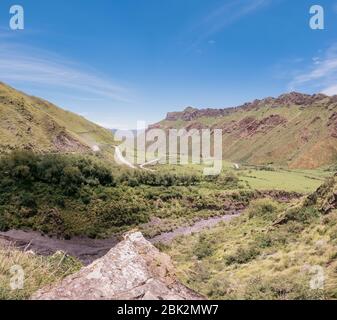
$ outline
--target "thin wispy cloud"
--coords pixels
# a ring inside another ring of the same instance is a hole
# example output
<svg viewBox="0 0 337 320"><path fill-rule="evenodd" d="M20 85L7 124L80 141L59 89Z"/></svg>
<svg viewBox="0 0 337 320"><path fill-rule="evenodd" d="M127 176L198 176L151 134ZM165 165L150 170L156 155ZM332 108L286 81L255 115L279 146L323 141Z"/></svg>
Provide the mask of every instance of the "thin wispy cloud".
<svg viewBox="0 0 337 320"><path fill-rule="evenodd" d="M111 81L91 70L89 71L73 62L57 56L51 53L25 46L16 44L1 43L0 46L0 80L5 82L18 84L31 85L44 88L48 87L53 90L62 92L65 90L79 94L84 99L97 99L101 98L122 101L127 101L126 94L126 89L117 85Z"/></svg>
<svg viewBox="0 0 337 320"><path fill-rule="evenodd" d="M196 25L191 29L191 32L197 32L198 36L193 43L191 47L195 47L196 46L203 41L209 38L227 27L249 15L271 4L271 0L233 0L231 1L226 1L226 3L210 12Z"/></svg>
<svg viewBox="0 0 337 320"><path fill-rule="evenodd" d="M333 95L337 94L337 45L333 45L324 53L322 57L314 57L311 63L305 71L297 73L297 74L290 83L289 86L291 90L298 90L307 89L321 92L328 95Z"/></svg>

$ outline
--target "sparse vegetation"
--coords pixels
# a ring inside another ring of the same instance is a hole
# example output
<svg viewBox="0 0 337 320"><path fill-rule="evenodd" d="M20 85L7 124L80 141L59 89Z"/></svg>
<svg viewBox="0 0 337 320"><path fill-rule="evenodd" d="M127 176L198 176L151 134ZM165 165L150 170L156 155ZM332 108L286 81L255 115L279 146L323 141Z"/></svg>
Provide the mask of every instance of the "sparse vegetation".
<svg viewBox="0 0 337 320"><path fill-rule="evenodd" d="M0 300L15 300L28 299L32 293L45 286L58 282L68 275L78 271L82 266L80 262L73 258L61 252L58 252L53 255L48 257L38 256L30 252L23 252L11 247L0 244ZM18 286L11 287L11 280L13 283L15 279L23 279L22 289ZM17 266L24 272L23 278L18 273L18 269L10 269Z"/></svg>
<svg viewBox="0 0 337 320"><path fill-rule="evenodd" d="M337 261L335 228L337 224L336 215L336 207L335 202L326 214L317 204L325 203L326 198L334 188L337 183L335 179L333 183L329 182L316 193L310 196L309 199L315 198L315 202L306 200L290 209L272 200L258 200L252 203L243 215L230 223L220 225L213 229L198 235L188 236L175 241L170 247L163 248L173 257L179 273L179 278L187 285L213 299L336 299ZM318 288L312 287L311 283L317 274L317 268L322 268L324 275L324 285ZM208 246L203 246L206 238Z"/></svg>

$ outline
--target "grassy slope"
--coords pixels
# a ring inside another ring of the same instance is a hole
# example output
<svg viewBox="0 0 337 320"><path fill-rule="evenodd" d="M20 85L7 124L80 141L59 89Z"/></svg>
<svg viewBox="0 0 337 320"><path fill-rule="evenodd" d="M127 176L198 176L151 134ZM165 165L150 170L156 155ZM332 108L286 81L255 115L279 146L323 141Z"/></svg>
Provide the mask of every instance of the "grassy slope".
<svg viewBox="0 0 337 320"><path fill-rule="evenodd" d="M229 224L223 224L213 229L200 234L177 239L167 251L173 258L178 269L180 279L197 291L217 299L298 299L337 298L337 244L336 240L337 228L336 191L337 179L333 178L310 197L288 208L275 202L262 200L253 203L243 215ZM310 285L318 279L321 273L324 277L323 287L318 289L312 289Z"/></svg>
<svg viewBox="0 0 337 320"><path fill-rule="evenodd" d="M274 164L298 168L315 168L334 163L337 157L337 139L332 136L334 123L328 127L329 119L337 110L337 104L333 98L323 97L320 100L307 105L288 104L276 103L272 104L262 101L255 107L240 107L230 112L225 116L213 117L201 116L188 121L181 120L187 111L180 113L180 118L174 121L165 120L156 125L162 128L201 128L215 128L224 129L223 143L224 159L242 163L257 164ZM249 129L250 123L243 125L242 121L251 117L257 123L275 115L281 117L286 123L275 124L268 128L260 126L253 134Z"/></svg>
<svg viewBox="0 0 337 320"><path fill-rule="evenodd" d="M62 280L66 276L80 270L82 265L79 261L60 252L48 257L37 256L29 252L22 252L5 244L0 244L0 300L9 300L28 299L34 292L43 287ZM11 281L17 273L11 273L10 271L13 266L20 266L24 271L24 285L22 289L12 289L11 285Z"/></svg>
<svg viewBox="0 0 337 320"><path fill-rule="evenodd" d="M0 83L0 152L6 152L13 149L29 149L40 152L88 152L93 145L98 145L103 149L109 148L114 144L113 135L108 130L104 129L80 116L57 107L51 103L35 97L28 96L9 87L4 84Z"/></svg>

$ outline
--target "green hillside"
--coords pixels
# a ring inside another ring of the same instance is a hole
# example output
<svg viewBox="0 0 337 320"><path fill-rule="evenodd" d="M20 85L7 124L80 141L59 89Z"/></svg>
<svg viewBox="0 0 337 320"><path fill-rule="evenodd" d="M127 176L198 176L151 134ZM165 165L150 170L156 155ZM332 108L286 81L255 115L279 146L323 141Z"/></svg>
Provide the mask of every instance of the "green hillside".
<svg viewBox="0 0 337 320"><path fill-rule="evenodd" d="M90 152L93 146L97 146L104 151L114 145L113 135L108 130L104 129L80 116L60 108L44 100L24 94L0 82L0 153L7 153L12 150L24 149L37 152L60 153L83 153Z"/></svg>
<svg viewBox="0 0 337 320"><path fill-rule="evenodd" d="M167 252L173 257L181 280L195 290L213 299L337 299L337 253L336 249L337 239L337 204L336 197L337 177L330 179L311 195L290 206L270 200L259 200L252 202L247 210L237 219L201 233L177 239L171 246L166 248Z"/></svg>
<svg viewBox="0 0 337 320"><path fill-rule="evenodd" d="M232 109L195 109L190 107L181 112L169 113L166 119L152 126L152 127L168 129L173 128L199 129L206 128L223 130L223 159L244 164L252 164L256 165L269 164L287 166L291 168L303 168L310 169L333 164L337 158L337 96L329 97L322 94L314 95L306 95L298 93L289 93L276 98L268 98L250 103Z"/></svg>

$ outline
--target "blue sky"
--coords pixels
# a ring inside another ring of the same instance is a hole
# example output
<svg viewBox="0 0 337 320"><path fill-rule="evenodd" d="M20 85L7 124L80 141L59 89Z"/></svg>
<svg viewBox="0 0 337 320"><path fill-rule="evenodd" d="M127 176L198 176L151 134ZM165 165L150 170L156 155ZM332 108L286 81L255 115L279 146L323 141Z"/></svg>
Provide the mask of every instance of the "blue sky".
<svg viewBox="0 0 337 320"><path fill-rule="evenodd" d="M80 114L109 128L135 128L137 119L152 123L165 117L166 112L180 110L187 106L225 108L258 98L277 95L294 90L310 93L321 92L337 95L337 0L227 0L71 0L1 0L0 5L0 80L28 93L42 97L62 107ZM9 29L9 7L14 4L21 4L25 10L25 30L13 31ZM325 10L325 30L310 30L309 25L309 7L314 4L322 5Z"/></svg>

